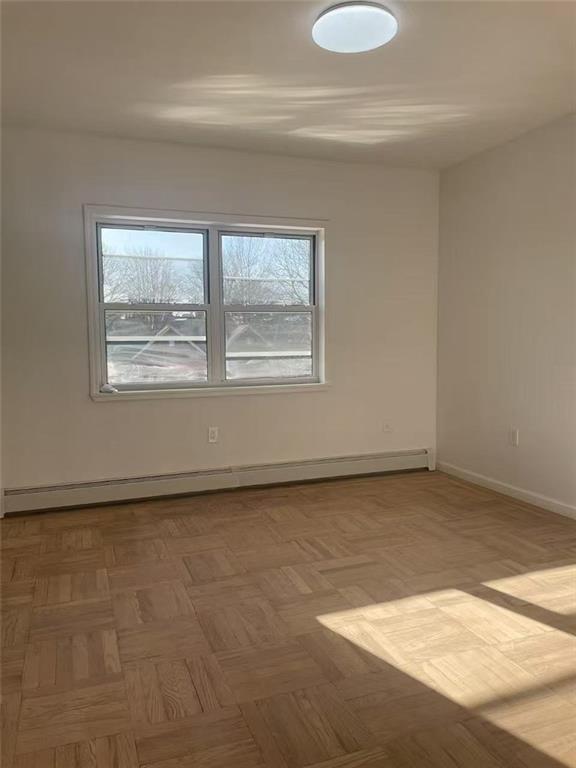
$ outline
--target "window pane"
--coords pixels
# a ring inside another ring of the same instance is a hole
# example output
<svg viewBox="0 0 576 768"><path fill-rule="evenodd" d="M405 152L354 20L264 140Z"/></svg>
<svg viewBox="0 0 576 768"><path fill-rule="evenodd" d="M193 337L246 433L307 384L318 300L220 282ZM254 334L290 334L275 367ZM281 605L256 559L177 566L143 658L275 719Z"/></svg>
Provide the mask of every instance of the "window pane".
<svg viewBox="0 0 576 768"><path fill-rule="evenodd" d="M102 227L101 240L103 283L103 301L122 303L176 303L205 304L204 289L204 234L196 232L149 230L136 228Z"/></svg>
<svg viewBox="0 0 576 768"><path fill-rule="evenodd" d="M203 381L207 380L206 318L204 312L151 312L105 311L107 365L108 381L112 384L155 383L160 384L172 382Z"/></svg>
<svg viewBox="0 0 576 768"><path fill-rule="evenodd" d="M267 304L282 305L311 305L311 288L312 238L236 235L222 235L221 242L224 296L224 304L263 305Z"/></svg>
<svg viewBox="0 0 576 768"><path fill-rule="evenodd" d="M241 313L227 312L226 317L226 378L234 379L304 377L312 375L312 317L310 313L297 312L245 312Z"/></svg>

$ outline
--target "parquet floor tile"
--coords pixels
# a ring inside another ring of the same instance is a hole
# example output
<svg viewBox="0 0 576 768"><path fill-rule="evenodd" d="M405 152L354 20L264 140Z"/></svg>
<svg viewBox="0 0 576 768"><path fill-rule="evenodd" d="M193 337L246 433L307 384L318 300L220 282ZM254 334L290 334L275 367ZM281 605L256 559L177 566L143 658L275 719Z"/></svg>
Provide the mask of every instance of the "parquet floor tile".
<svg viewBox="0 0 576 768"><path fill-rule="evenodd" d="M210 649L198 621L195 617L179 617L168 620L162 620L151 622L131 628L118 630L118 641L122 662L140 659L168 660L201 654L209 653Z"/></svg>
<svg viewBox="0 0 576 768"><path fill-rule="evenodd" d="M184 581L195 585L207 583L243 573L244 569L240 561L229 549L213 549L200 551L192 555L182 557L183 565L181 576Z"/></svg>
<svg viewBox="0 0 576 768"><path fill-rule="evenodd" d="M185 659L156 662L148 659L144 659L137 662L127 662L124 667L129 704L134 724L158 723L179 720L202 712L201 704Z"/></svg>
<svg viewBox="0 0 576 768"><path fill-rule="evenodd" d="M426 730L395 740L388 745L387 751L396 768L445 768L451 764L457 766L467 766L467 768L508 768L508 764L503 761L502 757L485 746L467 728L464 722L440 729Z"/></svg>
<svg viewBox="0 0 576 768"><path fill-rule="evenodd" d="M297 598L303 595L308 595L332 590L332 584L312 565L305 564L303 565L283 566L262 571L257 574L257 581L264 594L272 601L287 600Z"/></svg>
<svg viewBox="0 0 576 768"><path fill-rule="evenodd" d="M140 540L136 539L118 543L111 545L107 545L105 550L106 562L109 567L127 565L139 564L163 560L168 558L168 550L162 539L146 539Z"/></svg>
<svg viewBox="0 0 576 768"><path fill-rule="evenodd" d="M17 753L25 753L113 734L130 727L130 721L124 682L113 682L44 695L24 698L21 705L19 727L17 741Z"/></svg>
<svg viewBox="0 0 576 768"><path fill-rule="evenodd" d="M311 632L319 628L319 616L326 615L336 615L351 610L353 607L341 593L334 589L330 590L278 601L275 604L277 612L290 632L295 635Z"/></svg>
<svg viewBox="0 0 576 768"><path fill-rule="evenodd" d="M165 546L170 555L177 556L192 555L198 552L214 549L225 549L226 543L222 537L216 534L205 534L207 535L187 536L171 536L164 539Z"/></svg>
<svg viewBox="0 0 576 768"><path fill-rule="evenodd" d="M87 741L72 743L46 750L19 755L16 760L15 768L140 768L133 735L127 732L97 738Z"/></svg>
<svg viewBox="0 0 576 768"><path fill-rule="evenodd" d="M51 552L33 557L22 555L16 558L13 580L18 581L37 577L76 573L93 570L105 567L105 556L103 548L94 549L80 549L76 551Z"/></svg>
<svg viewBox="0 0 576 768"><path fill-rule="evenodd" d="M294 565L309 562L316 559L303 545L294 540L281 544L273 544L241 550L236 554L246 571L255 572L265 569Z"/></svg>
<svg viewBox="0 0 576 768"><path fill-rule="evenodd" d="M238 702L245 702L303 688L307 686L322 683L325 679L319 666L313 659L296 641L260 648L245 649L215 654L223 671L224 677Z"/></svg>
<svg viewBox="0 0 576 768"><path fill-rule="evenodd" d="M238 708L234 707L201 714L180 720L144 725L135 729L137 749L140 761L145 765L160 763L171 760L193 757L202 765L201 759L208 765L208 758L216 752L224 765L234 765L234 761L224 762L239 753L246 752L259 757L252 735Z"/></svg>
<svg viewBox="0 0 576 768"><path fill-rule="evenodd" d="M448 591L446 598L442 592L430 598L441 612L455 620L487 643L491 644L513 640L518 640L531 635L551 631L552 628L532 619L528 616L522 615L460 591L456 594L452 591Z"/></svg>
<svg viewBox="0 0 576 768"><path fill-rule="evenodd" d="M179 580L183 574L179 568L181 562L171 559L143 564L109 567L108 573L110 589L114 591L120 591L132 588L140 588L151 586L167 581Z"/></svg>
<svg viewBox="0 0 576 768"><path fill-rule="evenodd" d="M21 645L27 641L30 632L31 610L29 606L15 606L9 607L2 611L1 642L2 648L9 648Z"/></svg>
<svg viewBox="0 0 576 768"><path fill-rule="evenodd" d="M167 581L146 587L115 592L112 599L117 628L122 630L181 617L195 617L194 609L188 594L183 584L179 581Z"/></svg>
<svg viewBox="0 0 576 768"><path fill-rule="evenodd" d="M236 553L243 550L261 547L272 546L280 542L279 536L275 534L274 529L265 522L261 520L251 520L246 522L225 523L218 528L219 534L231 551Z"/></svg>
<svg viewBox="0 0 576 768"><path fill-rule="evenodd" d="M361 695L346 699L348 705L360 721L364 723L381 743L385 744L398 736L416 732L422 729L435 728L440 730L465 718L466 712L451 700L445 697L439 697L437 693L421 685L417 686L410 693L390 688L386 685L370 693L363 691Z"/></svg>
<svg viewBox="0 0 576 768"><path fill-rule="evenodd" d="M3 580L0 586L1 606L3 612L10 607L26 606L32 602L36 585L36 580L30 579L25 581L13 581ZM3 560L2 565L5 565ZM2 556L0 553L0 560Z"/></svg>
<svg viewBox="0 0 576 768"><path fill-rule="evenodd" d="M44 540L43 551L47 553L54 552L73 552L81 550L94 550L103 547L103 539L102 532L97 528L93 526L91 527L74 527L57 533L49 534Z"/></svg>
<svg viewBox="0 0 576 768"><path fill-rule="evenodd" d="M70 636L32 642L27 645L23 671L22 689L25 695L63 691L114 679L121 680L122 674L116 632L113 628L86 633L80 633Z"/></svg>
<svg viewBox="0 0 576 768"><path fill-rule="evenodd" d="M232 604L202 604L197 607L197 615L205 635L213 651L228 651L281 642L288 632L287 625L266 599L257 597L236 601Z"/></svg>
<svg viewBox="0 0 576 768"><path fill-rule="evenodd" d="M306 765L360 750L372 741L372 736L341 699L335 689L329 684L283 694L271 698L255 701L255 717L259 716L263 722L262 731L267 728L270 732L289 768L300 768Z"/></svg>
<svg viewBox="0 0 576 768"><path fill-rule="evenodd" d="M2 731L2 738L0 742L0 753L2 766L5 768L11 768L14 762L16 743L20 724L19 719L22 697L20 692L7 693L3 690L0 704Z"/></svg>
<svg viewBox="0 0 576 768"><path fill-rule="evenodd" d="M240 575L228 577L214 581L197 584L186 584L186 589L194 606L199 607L205 605L211 606L216 605L234 604L242 600L265 597L254 576L247 574Z"/></svg>
<svg viewBox="0 0 576 768"><path fill-rule="evenodd" d="M115 626L112 603L109 597L98 598L53 604L45 606L35 607L32 612L30 632L30 640L34 641L61 636L67 636L84 631L85 632L111 628Z"/></svg>
<svg viewBox="0 0 576 768"><path fill-rule="evenodd" d="M0 668L0 678L2 686L2 694L17 693L21 691L22 687L22 678L26 649L26 645L23 644L19 646L3 647Z"/></svg>
<svg viewBox="0 0 576 768"><path fill-rule="evenodd" d="M573 635L555 631L527 637L519 641L506 642L496 647L501 653L530 674L535 679L552 689L560 689L576 703L576 639Z"/></svg>
<svg viewBox="0 0 576 768"><path fill-rule="evenodd" d="M3 768L569 768L576 768L576 522L437 473L422 472L227 492L4 519L1 523Z"/></svg>
<svg viewBox="0 0 576 768"><path fill-rule="evenodd" d="M331 681L336 681L346 677L355 677L381 670L385 665L383 660L364 650L357 645L351 643L339 634L327 629L297 636L298 642L314 660L321 669L324 676Z"/></svg>
<svg viewBox="0 0 576 768"><path fill-rule="evenodd" d="M54 576L41 577L36 579L33 600L34 606L49 606L60 604L100 598L107 598L110 592L107 571L104 567L94 571L61 574Z"/></svg>

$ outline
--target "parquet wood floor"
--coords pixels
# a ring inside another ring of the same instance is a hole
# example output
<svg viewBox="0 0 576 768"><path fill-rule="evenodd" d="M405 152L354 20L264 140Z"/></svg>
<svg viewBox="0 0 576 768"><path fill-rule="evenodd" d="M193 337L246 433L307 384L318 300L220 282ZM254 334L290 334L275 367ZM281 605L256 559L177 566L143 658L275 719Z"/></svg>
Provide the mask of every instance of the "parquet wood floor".
<svg viewBox="0 0 576 768"><path fill-rule="evenodd" d="M576 522L438 474L423 472L171 499L6 519L2 523L3 767L10 768L557 768L576 764Z"/></svg>

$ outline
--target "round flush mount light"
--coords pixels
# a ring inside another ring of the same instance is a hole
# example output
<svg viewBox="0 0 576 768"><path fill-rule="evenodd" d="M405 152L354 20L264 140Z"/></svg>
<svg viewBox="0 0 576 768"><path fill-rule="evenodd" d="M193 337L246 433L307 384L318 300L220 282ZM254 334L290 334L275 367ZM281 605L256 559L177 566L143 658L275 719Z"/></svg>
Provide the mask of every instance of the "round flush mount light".
<svg viewBox="0 0 576 768"><path fill-rule="evenodd" d="M360 2L345 2L328 8L321 14L313 25L312 34L313 40L321 47L332 52L345 53L357 53L373 50L388 43L397 34L398 26L396 18L384 7L378 3L358 1Z"/></svg>

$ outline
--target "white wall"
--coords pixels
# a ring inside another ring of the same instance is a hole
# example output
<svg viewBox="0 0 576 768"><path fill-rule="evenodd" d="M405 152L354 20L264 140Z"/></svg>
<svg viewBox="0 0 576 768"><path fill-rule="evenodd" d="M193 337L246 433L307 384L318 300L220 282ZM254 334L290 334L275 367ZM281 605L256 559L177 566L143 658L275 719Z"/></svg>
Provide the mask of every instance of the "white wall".
<svg viewBox="0 0 576 768"><path fill-rule="evenodd" d="M435 432L437 225L437 175L433 173L195 149L191 147L73 135L8 131L4 136L5 280L5 355L4 374L5 484L8 488L184 471L213 467L434 446ZM324 392L230 397L95 403L89 397L82 207L85 203L256 215L327 218L327 369L331 387ZM207 425L219 425L222 439L216 446L206 443ZM393 433L382 432L383 421L393 424Z"/></svg>
<svg viewBox="0 0 576 768"><path fill-rule="evenodd" d="M566 118L447 170L441 177L441 212L439 312L439 401L438 420L439 460L533 494L532 498L567 512L576 512L576 165L575 118ZM507 445L509 427L520 429L519 448Z"/></svg>

